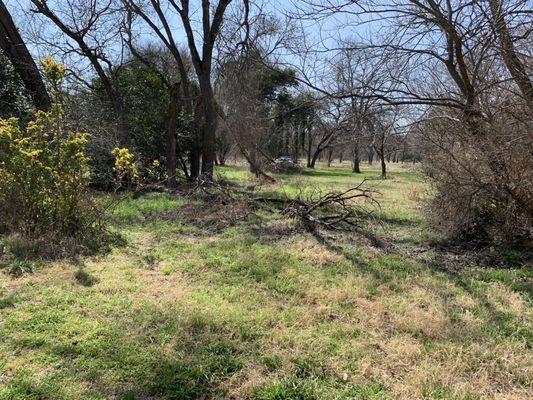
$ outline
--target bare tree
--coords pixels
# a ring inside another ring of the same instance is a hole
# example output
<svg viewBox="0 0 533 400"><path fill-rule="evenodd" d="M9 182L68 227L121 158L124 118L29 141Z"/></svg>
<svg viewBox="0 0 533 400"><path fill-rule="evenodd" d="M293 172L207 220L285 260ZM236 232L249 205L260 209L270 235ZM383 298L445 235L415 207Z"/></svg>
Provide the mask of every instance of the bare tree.
<svg viewBox="0 0 533 400"><path fill-rule="evenodd" d="M257 62L253 56L244 56L233 60L227 60L225 65L219 72L221 76L217 86L218 112L222 122L222 127L227 133L249 165L252 173L258 177L262 177L271 180L269 176L264 172L265 166L271 159L264 150L269 139L271 128L271 122L267 117L261 97L261 86L257 76Z"/></svg>
<svg viewBox="0 0 533 400"><path fill-rule="evenodd" d="M398 128L397 124L399 119L400 113L399 107L389 108L382 109L374 113L369 119L369 124L374 132L372 144L376 153L377 153L380 159L381 169L381 179L387 179L387 168L386 164L388 155L387 145L392 141L393 137L398 135Z"/></svg>
<svg viewBox="0 0 533 400"><path fill-rule="evenodd" d="M192 26L189 4L189 0L180 0L181 8L174 0L170 0L171 4L178 13L180 17L187 36L187 40L193 63L199 83L201 95L200 103L203 117L202 136L202 173L208 177L212 177L216 151L217 110L212 81L213 53L215 44L221 28L227 8L234 0L219 0L212 13L210 1L202 0L202 26L201 41L202 45L201 54L197 46L197 38ZM243 0L243 5L246 10L243 26L247 26L249 0Z"/></svg>
<svg viewBox="0 0 533 400"><path fill-rule="evenodd" d="M176 173L178 162L186 178L191 178L186 162L178 151L177 140L177 121L185 104L186 117L192 117L192 100L189 89L181 89L182 82L190 86L189 71L190 60L185 57L185 51L181 49L176 53L167 46L158 46L148 45L141 49L137 48L133 40L134 34L132 23L132 18L128 18L128 22L125 28L127 45L134 58L138 60L157 74L169 92L169 106L166 153L167 183L171 188L177 186ZM191 171L197 176L198 166L196 158L191 156ZM196 135L193 131L192 143L190 152L197 155Z"/></svg>
<svg viewBox="0 0 533 400"><path fill-rule="evenodd" d="M56 39L47 39L45 30L39 33L40 39L49 46L66 55L74 55L87 60L96 74L110 101L117 119L118 142L122 145L129 146L130 140L128 132L128 124L124 100L118 81L118 74L122 66L122 38L119 29L125 16L120 3L116 0L94 1L85 2L75 1L61 2L45 0L30 0L35 7L34 12L52 22L66 38L58 43ZM76 78L92 89L94 84L78 74L74 74ZM113 46L118 46L118 60L108 54L112 51Z"/></svg>
<svg viewBox="0 0 533 400"><path fill-rule="evenodd" d="M334 67L336 72L336 81L333 88L334 92L340 97L344 107L344 113L348 116L347 127L347 134L348 140L352 147L352 171L360 174L360 156L362 144L366 141L373 154L375 147L375 131L372 124L372 118L376 108L379 108L383 101L371 95L374 91L387 85L387 75L383 65L376 61L371 51L362 49L354 50L349 48L341 51Z"/></svg>
<svg viewBox="0 0 533 400"><path fill-rule="evenodd" d="M134 16L139 17L144 24L158 37L161 42L168 50L173 57L179 73L181 92L181 101L187 115L197 117L196 130L191 142L190 155L190 178L196 178L200 175L200 170L201 139L198 134L199 116L195 112L197 107L196 102L196 98L191 92L191 79L189 74L188 61L188 56L180 44L175 38L175 34L169 19L172 13L168 13L168 1L165 8L161 1L156 1L142 2L131 0L122 0L129 12L129 16L127 29L128 35L128 44L133 53L138 55L133 42L134 33L133 20ZM170 90L173 85L168 86Z"/></svg>
<svg viewBox="0 0 533 400"><path fill-rule="evenodd" d="M500 53L510 73L520 90L524 99L533 113L533 84L528 73L524 62L519 56L515 46L515 42L513 39L505 18L512 13L521 15L521 13L516 6L505 9L504 4L502 0L488 0L491 14L491 23L494 30L499 41L499 47ZM524 34L529 36L529 31Z"/></svg>
<svg viewBox="0 0 533 400"><path fill-rule="evenodd" d="M236 9L234 13L229 13L227 23L221 33L217 56L217 62L215 87L221 126L219 131L227 143L233 143L248 163L252 173L267 180L271 180L263 170L279 156L278 152L283 148L292 148L292 154L295 158L311 128L315 103L313 98L306 95L298 96L287 93L288 88L295 85L293 70L280 68L275 52L287 40L294 27L263 10L260 5L256 4L257 10L245 17L246 10ZM248 43L237 52L234 43ZM242 30L241 25L243 20L247 20L249 25L247 29ZM279 143L282 136L284 144Z"/></svg>
<svg viewBox="0 0 533 400"><path fill-rule="evenodd" d="M332 148L342 132L343 132L343 128L341 120L341 114L336 109L323 111L329 115L327 116L321 115L317 116L315 125L309 133L308 135L307 148L307 168L315 168L315 165L318 159L325 150Z"/></svg>

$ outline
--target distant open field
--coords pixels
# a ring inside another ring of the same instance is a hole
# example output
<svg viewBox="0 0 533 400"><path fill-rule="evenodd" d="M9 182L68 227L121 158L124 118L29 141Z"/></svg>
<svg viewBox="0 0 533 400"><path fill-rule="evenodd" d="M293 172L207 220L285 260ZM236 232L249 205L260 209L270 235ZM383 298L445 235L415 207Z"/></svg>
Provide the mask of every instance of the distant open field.
<svg viewBox="0 0 533 400"><path fill-rule="evenodd" d="M0 399L246 399L261 400L366 399L438 399L459 400L490 399L525 400L533 398L533 271L516 252L495 250L499 265L479 265L475 254L459 254L430 245L432 234L422 215L423 200L431 195L428 183L410 166L392 165L389 180L370 180L380 204L372 219L365 221L358 233L331 232L316 236L299 228L276 209L240 213L235 224L227 222L230 213L241 212L163 193L129 195L114 212L113 228L124 240L105 254L41 264L31 273L16 278L0 271ZM306 170L300 175L279 175L274 185L259 185L242 166L218 168L216 173L236 185L266 196L295 195L303 188L343 190L360 182L363 177L379 177L379 170L367 166L361 175L352 174L348 167Z"/></svg>

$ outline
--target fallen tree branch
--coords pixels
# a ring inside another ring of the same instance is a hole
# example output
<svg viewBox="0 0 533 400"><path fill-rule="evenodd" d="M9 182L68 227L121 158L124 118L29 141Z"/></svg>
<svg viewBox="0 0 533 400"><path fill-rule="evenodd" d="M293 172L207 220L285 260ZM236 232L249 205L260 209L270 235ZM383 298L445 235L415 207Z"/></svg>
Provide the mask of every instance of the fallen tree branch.
<svg viewBox="0 0 533 400"><path fill-rule="evenodd" d="M367 180L363 180L359 185L341 192L332 192L322 193L322 191L316 190L310 193L301 192L296 198L292 199L287 198L265 197L255 198L256 201L281 204L284 206L283 215L299 220L303 224L306 229L313 231L319 226L329 230L352 230L359 227L361 222L372 215L374 210L379 204L373 195L378 192L371 188L365 186ZM367 206L365 207L357 200L364 200ZM368 205L372 208L369 210Z"/></svg>

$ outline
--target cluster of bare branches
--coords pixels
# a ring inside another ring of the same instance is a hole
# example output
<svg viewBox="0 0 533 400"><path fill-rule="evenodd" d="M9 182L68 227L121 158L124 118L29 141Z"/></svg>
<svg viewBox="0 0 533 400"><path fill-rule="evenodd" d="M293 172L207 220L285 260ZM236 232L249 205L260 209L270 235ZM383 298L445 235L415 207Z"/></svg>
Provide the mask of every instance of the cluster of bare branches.
<svg viewBox="0 0 533 400"><path fill-rule="evenodd" d="M282 214L299 222L307 230L314 231L318 228L340 231L351 231L362 227L363 222L368 221L379 207L379 203L376 198L377 190L368 186L366 178L357 185L343 191L325 191L318 189L310 190L303 190L294 198L281 198L263 197L255 199L261 202L282 204L284 208Z"/></svg>

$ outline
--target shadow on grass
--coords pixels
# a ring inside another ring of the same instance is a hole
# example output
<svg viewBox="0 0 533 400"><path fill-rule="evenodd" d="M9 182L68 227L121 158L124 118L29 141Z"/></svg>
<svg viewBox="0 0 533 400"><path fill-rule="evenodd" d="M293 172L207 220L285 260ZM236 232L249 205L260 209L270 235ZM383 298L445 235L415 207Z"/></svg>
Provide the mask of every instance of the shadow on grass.
<svg viewBox="0 0 533 400"><path fill-rule="evenodd" d="M480 336L484 332L494 336L499 336L523 341L529 349L533 347L533 333L516 315L509 311L498 309L493 303L488 285L494 283L505 285L509 290L524 294L526 301L533 302L533 268L524 264L513 263L507 264L507 268L474 268L470 265L462 265L455 255L448 252L452 249L441 248L437 249L430 247L416 249L425 254L425 259L419 259L415 253L405 253L397 248L398 241L388 242L371 232L357 232L368 241L372 247L379 249L383 255L364 263L359 256L350 252L349 247L345 247L326 237L317 232L312 232L317 241L329 250L348 259L359 272L370 275L377 285L394 285L394 280L409 277L415 277L424 270L435 274L435 278L453 282L456 287L461 289L475 300L478 305L476 311L484 322L481 327ZM447 302L448 291L441 294L443 303ZM478 253L471 250L471 257L479 257ZM418 244L414 241L407 241L411 244ZM518 258L515 254L513 259Z"/></svg>
<svg viewBox="0 0 533 400"><path fill-rule="evenodd" d="M420 220L415 219L411 217L398 217L383 215L379 216L379 220L381 223L390 225L398 227L415 227L420 226L421 223Z"/></svg>
<svg viewBox="0 0 533 400"><path fill-rule="evenodd" d="M371 179L369 180L381 180L381 172L377 170L364 170L360 173L354 173L349 168L333 167L329 168L312 169L307 168L300 174L309 177L323 177L332 178L336 177L341 178L352 178L355 180ZM420 179L420 175L412 172L406 172L396 171L387 174L389 179L396 178L394 177L403 178L409 180L413 180Z"/></svg>
<svg viewBox="0 0 533 400"><path fill-rule="evenodd" d="M503 309L495 306L489 290L487 290L487 284L491 281L476 280L469 274L459 274L450 277L451 280L477 301L477 306L474 311L474 315L483 322L480 327L481 332L486 333L492 336L501 337L518 341L524 343L525 348L529 349L533 348L533 331L510 310ZM533 302L532 279L530 279L528 288L513 288L523 293Z"/></svg>
<svg viewBox="0 0 533 400"><path fill-rule="evenodd" d="M17 302L17 296L15 293L11 293L6 296L0 296L0 310L8 308L16 307L15 306Z"/></svg>
<svg viewBox="0 0 533 400"><path fill-rule="evenodd" d="M124 237L119 234L105 230L100 231L86 232L82 235L75 237L64 237L57 235L44 235L37 237L28 237L16 234L5 236L0 236L0 269L13 277L19 277L44 266L48 263L60 260L66 260L73 263L78 263L81 257L106 254L116 247L123 247L126 243Z"/></svg>
<svg viewBox="0 0 533 400"><path fill-rule="evenodd" d="M64 388L84 387L84 392L76 392L76 398L159 399L175 399L184 400L222 398L225 394L224 384L243 367L242 354L237 342L226 328L199 314L191 314L185 317L151 309L133 317L144 329L132 329L132 321L128 321L131 310L123 310L120 317L102 326L96 331L86 333L81 340L66 341L51 334L59 326L43 325L49 332L45 339L43 330L37 341L36 335L30 331L21 333L16 344L20 351L29 350L36 354L37 359L52 360L58 367L41 379L33 379L25 373L13 376L13 381L1 392L9 398L71 399L72 394ZM160 350L165 347L165 354Z"/></svg>

